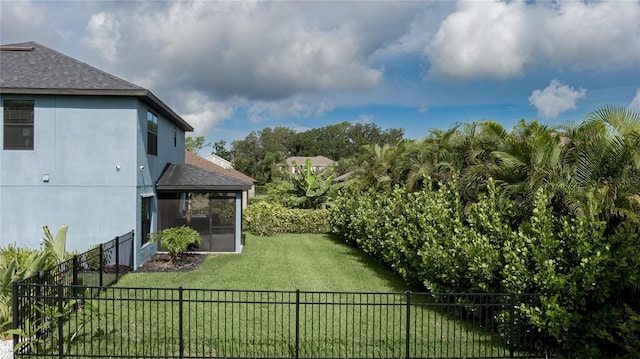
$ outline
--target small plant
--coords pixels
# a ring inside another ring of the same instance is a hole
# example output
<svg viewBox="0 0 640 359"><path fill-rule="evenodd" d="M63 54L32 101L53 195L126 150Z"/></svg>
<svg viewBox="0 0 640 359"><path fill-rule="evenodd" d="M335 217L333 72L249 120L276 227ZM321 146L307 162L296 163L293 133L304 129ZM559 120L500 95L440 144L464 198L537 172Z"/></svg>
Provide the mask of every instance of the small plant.
<svg viewBox="0 0 640 359"><path fill-rule="evenodd" d="M168 228L150 235L150 242L160 242L161 246L168 250L171 262L175 262L175 260L186 252L191 244L197 244L201 243L201 237L197 231L187 226Z"/></svg>
<svg viewBox="0 0 640 359"><path fill-rule="evenodd" d="M91 333L89 339L100 335L104 332L99 324L99 322L114 314L106 308L102 308L95 302L91 300L81 299L65 300L60 306L58 303L50 304L39 302L33 307L39 314L38 318L34 320L27 318L24 322L24 329L17 328L7 330L2 334L7 335L16 335L26 339L17 344L13 349L16 353L26 347L30 353L37 353L50 352L57 349L55 341L45 340L41 333L54 333L62 328L58 326L65 322L74 323L68 328L73 328L64 334L63 341L56 343L62 347L65 353L69 354L72 344L78 341L79 336L84 332L84 328L94 320L98 321L97 329L90 328Z"/></svg>
<svg viewBox="0 0 640 359"><path fill-rule="evenodd" d="M43 229L45 237L44 242L45 246L44 250L36 250L22 249L11 245L6 248L0 250L0 333L4 333L8 329L12 327L13 312L12 311L12 282L21 280L32 276L39 272L65 260L67 254L65 248L66 240L67 226L60 226L54 238L46 225Z"/></svg>
<svg viewBox="0 0 640 359"><path fill-rule="evenodd" d="M99 244L92 246L89 250L86 255L86 261L87 265L90 270L95 271L104 270L105 266L110 263L111 257L111 251L107 250L102 252L102 257L100 254L100 249L102 245Z"/></svg>

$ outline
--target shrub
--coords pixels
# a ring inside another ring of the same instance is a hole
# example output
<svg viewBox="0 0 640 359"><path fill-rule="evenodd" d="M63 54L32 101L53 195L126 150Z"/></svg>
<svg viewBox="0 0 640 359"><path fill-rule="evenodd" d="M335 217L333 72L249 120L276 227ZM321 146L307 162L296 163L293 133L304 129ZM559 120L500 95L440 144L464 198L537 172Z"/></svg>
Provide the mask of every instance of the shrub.
<svg viewBox="0 0 640 359"><path fill-rule="evenodd" d="M93 271L98 271L102 268L103 270L110 261L110 256L111 252L107 250L108 251L103 251L102 256L100 256L100 250L102 243L97 245L91 246L89 250L86 254L85 260L89 269Z"/></svg>
<svg viewBox="0 0 640 359"><path fill-rule="evenodd" d="M250 232L261 236L279 233L324 233L328 232L328 210L322 209L291 209L265 201L262 201L257 203L251 204L243 211L243 228Z"/></svg>
<svg viewBox="0 0 640 359"><path fill-rule="evenodd" d="M66 248L66 240L67 226L61 226L58 230L55 236L52 236L47 226L44 226L44 250L35 250L19 248L14 245L9 246L0 250L0 333L3 333L12 326L12 281L18 281L33 276L38 272L46 269L57 263L64 261L67 257Z"/></svg>
<svg viewBox="0 0 640 359"><path fill-rule="evenodd" d="M156 242L160 241L161 246L168 250L171 262L175 262L176 258L185 253L191 244L197 244L201 243L201 237L197 231L187 226L181 226L179 227L174 227L165 229L159 232L152 233L150 236L150 242Z"/></svg>
<svg viewBox="0 0 640 359"><path fill-rule="evenodd" d="M594 211L592 218L553 214L546 192L540 190L534 194L534 207L528 217L516 219L512 207L492 181L487 182L487 191L464 208L454 179L449 183L411 193L401 186L383 193L370 190L363 192L344 190L331 209L330 219L332 232L349 243L356 245L409 280L421 282L433 292L461 292L536 293L537 301L519 306L515 315L530 333L535 333L539 343L551 352L588 358L640 353L640 341L634 332L640 325L637 286L640 281L640 257L638 227L630 224L621 227L614 233L606 233L606 222L599 221L596 202L585 204ZM497 316L495 320L505 320L508 316Z"/></svg>

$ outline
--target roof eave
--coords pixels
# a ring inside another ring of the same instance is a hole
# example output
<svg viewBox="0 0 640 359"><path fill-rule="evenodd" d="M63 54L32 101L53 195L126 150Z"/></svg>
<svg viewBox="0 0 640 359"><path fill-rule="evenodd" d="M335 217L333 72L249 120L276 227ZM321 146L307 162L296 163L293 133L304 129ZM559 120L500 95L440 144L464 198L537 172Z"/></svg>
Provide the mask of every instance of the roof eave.
<svg viewBox="0 0 640 359"><path fill-rule="evenodd" d="M168 106L165 104L152 93L146 89L146 94L142 97L143 101L154 107L160 111L166 116L170 118L180 126L184 131L191 132L195 129L183 119Z"/></svg>
<svg viewBox="0 0 640 359"><path fill-rule="evenodd" d="M136 97L145 96L148 91L143 89L137 90L113 89L77 89L55 88L20 88L2 87L0 90L0 94L15 94L38 95L81 95L88 96L86 95L101 96L132 96Z"/></svg>
<svg viewBox="0 0 640 359"><path fill-rule="evenodd" d="M173 186L163 186L159 185L155 188L159 191L180 191L184 192L197 191L210 191L214 192L227 191L242 191L249 190L252 186L228 185L202 186L194 185L189 185L181 186L177 185Z"/></svg>
<svg viewBox="0 0 640 359"><path fill-rule="evenodd" d="M179 126L185 131L190 132L195 129L153 94L149 91L145 89L128 90L124 89L68 89L46 88L19 88L1 87L0 94L33 95L67 95L90 96L126 96L139 97L144 102L161 113Z"/></svg>

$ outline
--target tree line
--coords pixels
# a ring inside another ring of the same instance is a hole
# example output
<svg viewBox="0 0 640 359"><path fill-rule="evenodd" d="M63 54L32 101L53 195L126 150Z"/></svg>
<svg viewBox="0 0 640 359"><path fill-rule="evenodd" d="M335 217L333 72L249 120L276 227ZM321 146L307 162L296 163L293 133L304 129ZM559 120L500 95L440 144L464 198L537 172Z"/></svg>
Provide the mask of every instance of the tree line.
<svg viewBox="0 0 640 359"><path fill-rule="evenodd" d="M404 139L404 129L382 129L374 124L368 124L344 122L299 132L287 127L280 126L253 131L242 140L232 141L230 150L227 150L225 141L218 141L213 144L205 143L205 138L201 136L196 138L187 137L186 146L188 150L196 153L212 145L212 153L231 161L235 169L252 177L262 184L268 183L279 177L280 173L278 165L283 163L286 158L294 156L324 156L340 163L338 172L345 172L353 168L356 162L356 158L363 153L365 145L393 145Z"/></svg>

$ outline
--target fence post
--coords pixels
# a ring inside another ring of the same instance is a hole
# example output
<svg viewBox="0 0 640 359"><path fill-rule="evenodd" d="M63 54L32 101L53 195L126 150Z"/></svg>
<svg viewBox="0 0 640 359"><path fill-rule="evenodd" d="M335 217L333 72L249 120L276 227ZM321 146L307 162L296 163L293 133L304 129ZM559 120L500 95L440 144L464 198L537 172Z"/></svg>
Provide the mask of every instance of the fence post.
<svg viewBox="0 0 640 359"><path fill-rule="evenodd" d="M119 279L119 265L120 261L119 254L119 238L117 235L114 240L115 242L115 255L116 259L115 261L115 265L116 283Z"/></svg>
<svg viewBox="0 0 640 359"><path fill-rule="evenodd" d="M78 286L78 269L79 265L78 256L74 254L72 261L72 267L73 265L72 273L72 295L75 299L76 298L78 294L78 288L75 286ZM74 303L74 309L78 310L77 309L78 305L77 301L75 305Z"/></svg>
<svg viewBox="0 0 640 359"><path fill-rule="evenodd" d="M42 270L37 273L37 282L35 288L35 299L33 302L34 307L40 305L37 300L41 300L42 305L44 310L44 306L47 302L46 298L44 298L42 293L44 282L43 278L44 274ZM43 320L44 314L40 311L36 309L34 321L39 324L41 324ZM44 329L36 331L36 338L39 339L42 337Z"/></svg>
<svg viewBox="0 0 640 359"><path fill-rule="evenodd" d="M295 358L299 358L299 342L300 320L300 290L296 288L296 301L295 312L296 318L295 325L296 323L295 332Z"/></svg>
<svg viewBox="0 0 640 359"><path fill-rule="evenodd" d="M14 281L12 284L12 312L13 318L12 325L13 329L21 329L18 327L19 321L19 317L18 294L18 282ZM19 338L17 334L13 334L13 344L12 348L15 348L18 343L18 338Z"/></svg>
<svg viewBox="0 0 640 359"><path fill-rule="evenodd" d="M102 287L103 285L103 275L105 263L104 262L104 251L103 244L100 244L99 247L99 286Z"/></svg>
<svg viewBox="0 0 640 359"><path fill-rule="evenodd" d="M76 255L74 255L72 259L72 267L73 265L72 272L72 285L78 285L78 256Z"/></svg>
<svg viewBox="0 0 640 359"><path fill-rule="evenodd" d="M179 301L179 320L178 318L179 326L179 359L183 359L184 353L184 341L183 334L184 336L183 327L183 288L181 285L178 289Z"/></svg>
<svg viewBox="0 0 640 359"><path fill-rule="evenodd" d="M510 338L509 341L510 359L514 359L514 353L515 345L514 341L515 319L515 314L516 296L515 294L511 294L510 302L510 335L509 333Z"/></svg>
<svg viewBox="0 0 640 359"><path fill-rule="evenodd" d="M411 295L411 291L407 291L405 292L406 296L406 345L405 351L406 349L406 358L410 358L410 317Z"/></svg>
<svg viewBox="0 0 640 359"><path fill-rule="evenodd" d="M132 229L131 234L130 243L131 241L130 247L128 263L128 267L135 269L134 266L134 260L135 236L135 230Z"/></svg>
<svg viewBox="0 0 640 359"><path fill-rule="evenodd" d="M58 355L59 359L63 359L64 355L64 346L63 323L63 315L67 313L63 313L63 287L61 283L58 283L57 293L58 309L57 328L58 326Z"/></svg>

